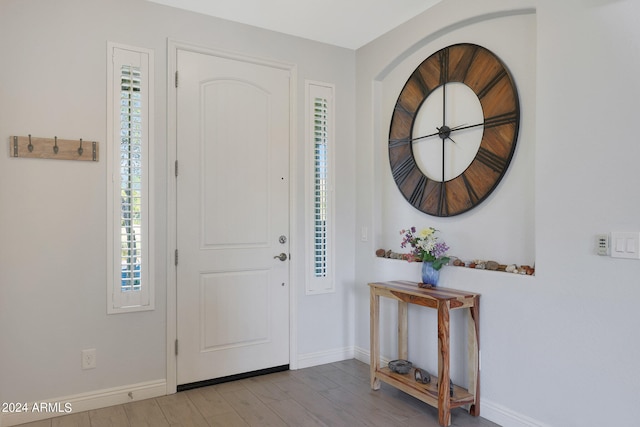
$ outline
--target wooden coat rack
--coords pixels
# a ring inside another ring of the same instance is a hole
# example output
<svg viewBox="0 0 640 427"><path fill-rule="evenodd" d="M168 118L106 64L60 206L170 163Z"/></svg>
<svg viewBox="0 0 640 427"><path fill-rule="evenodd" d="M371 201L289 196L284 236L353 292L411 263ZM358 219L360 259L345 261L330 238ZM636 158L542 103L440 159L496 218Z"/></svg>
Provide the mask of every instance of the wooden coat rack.
<svg viewBox="0 0 640 427"><path fill-rule="evenodd" d="M77 140L70 140L54 138L42 138L29 136L14 136L10 137L10 152L12 157L18 157L48 159L67 160L98 161L99 153L99 143L94 141L88 142L81 139Z"/></svg>

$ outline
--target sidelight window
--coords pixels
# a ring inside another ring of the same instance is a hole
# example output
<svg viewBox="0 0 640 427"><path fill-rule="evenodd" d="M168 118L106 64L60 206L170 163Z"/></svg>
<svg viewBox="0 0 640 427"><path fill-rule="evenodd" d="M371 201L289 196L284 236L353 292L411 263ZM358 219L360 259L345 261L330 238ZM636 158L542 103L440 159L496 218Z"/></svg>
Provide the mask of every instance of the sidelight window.
<svg viewBox="0 0 640 427"><path fill-rule="evenodd" d="M153 293L152 254L153 250L152 237L150 233L152 217L150 207L151 184L150 180L152 115L153 51L110 43L108 49L109 72L108 97L108 110L109 116L108 139L109 227L108 313L114 313L154 309Z"/></svg>
<svg viewBox="0 0 640 427"><path fill-rule="evenodd" d="M308 205L310 225L308 229L308 247L311 253L309 271L306 289L307 294L334 292L333 265L333 231L334 227L333 200L334 104L333 98L334 92L334 87L325 83L307 82L307 103L308 107L307 122L307 150L309 154L309 170L308 174L310 185L308 189L309 201Z"/></svg>

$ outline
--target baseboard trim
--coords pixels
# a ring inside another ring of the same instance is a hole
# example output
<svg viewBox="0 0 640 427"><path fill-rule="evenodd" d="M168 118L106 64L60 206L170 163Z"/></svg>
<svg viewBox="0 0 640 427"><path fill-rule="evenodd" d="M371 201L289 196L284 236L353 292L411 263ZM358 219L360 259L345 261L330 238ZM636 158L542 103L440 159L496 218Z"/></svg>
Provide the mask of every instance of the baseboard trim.
<svg viewBox="0 0 640 427"><path fill-rule="evenodd" d="M314 366L330 363L346 360L354 358L354 351L353 347L345 347L321 352L302 354L298 354L297 365L297 369L301 369Z"/></svg>
<svg viewBox="0 0 640 427"><path fill-rule="evenodd" d="M516 412L481 397L481 416L504 427L550 427L549 425Z"/></svg>
<svg viewBox="0 0 640 427"><path fill-rule="evenodd" d="M354 350L354 358L370 366L371 359L369 350L356 347ZM382 356L380 358L380 366L386 366L392 359L386 358Z"/></svg>
<svg viewBox="0 0 640 427"><path fill-rule="evenodd" d="M549 425L536 420L522 414L518 413L485 398L481 398L480 412L481 417L498 424L503 427L550 427ZM363 363L370 364L370 353L369 349L354 347L354 357ZM390 360L381 357L381 364L386 365Z"/></svg>
<svg viewBox="0 0 640 427"><path fill-rule="evenodd" d="M120 404L167 395L166 379L155 381L145 382L91 392L28 403L26 412L0 414L0 427L7 427L16 425L64 415L71 413L97 409ZM35 408L43 408L42 412Z"/></svg>

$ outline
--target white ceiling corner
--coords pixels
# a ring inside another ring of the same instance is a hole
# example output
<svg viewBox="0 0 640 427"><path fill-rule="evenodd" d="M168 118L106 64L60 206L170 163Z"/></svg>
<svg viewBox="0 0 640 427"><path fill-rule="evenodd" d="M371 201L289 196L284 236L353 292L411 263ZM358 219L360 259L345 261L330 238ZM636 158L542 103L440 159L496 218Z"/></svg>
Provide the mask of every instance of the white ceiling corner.
<svg viewBox="0 0 640 427"><path fill-rule="evenodd" d="M224 19L334 45L351 49L357 49L433 6L442 0L266 0L148 0L156 3L213 16Z"/></svg>

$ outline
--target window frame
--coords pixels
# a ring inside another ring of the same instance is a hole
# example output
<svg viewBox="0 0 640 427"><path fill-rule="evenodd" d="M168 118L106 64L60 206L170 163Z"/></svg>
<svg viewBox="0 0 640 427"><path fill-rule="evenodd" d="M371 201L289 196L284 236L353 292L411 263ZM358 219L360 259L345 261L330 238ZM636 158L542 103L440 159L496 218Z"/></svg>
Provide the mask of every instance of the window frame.
<svg viewBox="0 0 640 427"><path fill-rule="evenodd" d="M107 42L107 217L107 314L113 314L155 310L154 249L154 218L152 206L154 190L153 174L154 84L154 50L109 42ZM139 290L126 291L122 290L121 203L122 192L120 183L121 175L120 107L122 76L121 67L128 64L140 68L142 76L141 83L142 112L141 113L142 131L141 218L141 243L142 249L140 275L141 286Z"/></svg>
<svg viewBox="0 0 640 427"><path fill-rule="evenodd" d="M305 286L305 294L310 295L335 293L335 188L334 184L335 166L335 85L324 82L305 80L305 136L306 179L307 183L306 200L306 247L308 251L305 264L306 277ZM315 188L316 184L315 137L315 98L322 98L326 100L327 109L326 118L326 137L327 141L326 152L326 212L324 228L326 232L325 238L325 274L319 277L315 275L316 267L316 258L315 217L316 211Z"/></svg>

